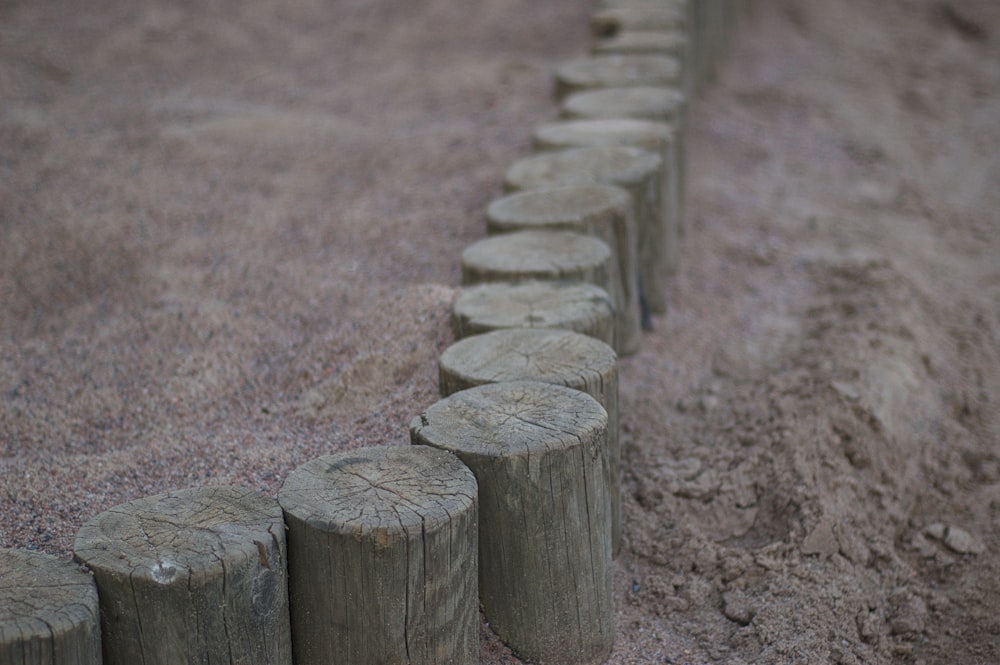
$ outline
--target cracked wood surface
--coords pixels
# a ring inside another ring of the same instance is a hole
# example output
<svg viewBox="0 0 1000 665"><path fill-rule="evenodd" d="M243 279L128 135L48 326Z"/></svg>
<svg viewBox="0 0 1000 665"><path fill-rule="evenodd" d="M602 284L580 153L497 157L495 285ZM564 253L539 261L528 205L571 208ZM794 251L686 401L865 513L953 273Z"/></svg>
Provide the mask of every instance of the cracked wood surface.
<svg viewBox="0 0 1000 665"><path fill-rule="evenodd" d="M534 329L513 329L496 331L470 337L455 343L443 352L439 360L439 386L442 397L464 389L488 383L523 380L539 381L557 384L583 391L598 401L607 410L609 421L607 444L610 458L613 537L614 550L617 555L621 540L621 499L620 495L621 463L617 357L612 348L597 340L571 331Z"/></svg>
<svg viewBox="0 0 1000 665"><path fill-rule="evenodd" d="M666 311L666 297L660 284L660 273L655 263L643 263L642 248L653 244L655 230L661 222L663 210L662 193L660 183L663 161L657 154L634 146L597 145L571 148L538 154L515 161L505 172L504 187L507 192L515 192L574 185L614 185L627 190L631 196L638 240L640 269L639 286L644 290L650 309L658 313ZM646 252L645 261L654 259Z"/></svg>
<svg viewBox="0 0 1000 665"><path fill-rule="evenodd" d="M71 563L46 554L24 550L0 549L0 663L22 665L101 665L101 645L97 590L93 578Z"/></svg>
<svg viewBox="0 0 1000 665"><path fill-rule="evenodd" d="M638 231L628 192L619 187L608 185L570 185L515 193L496 200L486 210L487 230L491 235L531 229L560 230L572 231L594 236L604 241L612 250L612 272L619 277L613 281L611 294L615 308L617 343L613 345L618 353L623 355L635 353L639 347L640 307L638 285Z"/></svg>
<svg viewBox="0 0 1000 665"><path fill-rule="evenodd" d="M484 284L465 288L452 306L452 329L456 339L501 329L520 328L547 328L571 330L600 340L613 347L615 341L614 308L607 292L598 286L577 282L560 282L531 281L517 284L499 283Z"/></svg>
<svg viewBox="0 0 1000 665"><path fill-rule="evenodd" d="M337 663L402 663L433 665L440 663L476 663L478 656L477 526L477 482L469 469L451 453L423 446L363 448L313 459L290 473L278 495L289 528L291 611L297 665Z"/></svg>
<svg viewBox="0 0 1000 665"><path fill-rule="evenodd" d="M612 588L610 466L607 450L607 411L588 394L562 386L528 380L483 385L456 393L436 403L411 423L411 441L454 452L473 470L480 485L480 598L489 624L516 653L527 660L555 664L603 662L610 651L614 637Z"/></svg>
<svg viewBox="0 0 1000 665"><path fill-rule="evenodd" d="M274 500L245 488L218 486L176 491L132 501L100 514L82 526L75 541L75 558L93 570L100 593L105 665L165 665L182 662L234 663L291 665L291 650L288 614L285 535L280 508Z"/></svg>

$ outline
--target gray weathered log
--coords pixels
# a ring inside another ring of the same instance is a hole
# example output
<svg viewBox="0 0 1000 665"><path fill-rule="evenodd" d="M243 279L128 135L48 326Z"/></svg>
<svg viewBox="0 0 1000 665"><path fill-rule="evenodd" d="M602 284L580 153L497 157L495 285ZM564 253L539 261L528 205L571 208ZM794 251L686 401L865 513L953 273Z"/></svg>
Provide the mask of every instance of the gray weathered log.
<svg viewBox="0 0 1000 665"><path fill-rule="evenodd" d="M450 453L422 446L364 448L318 458L290 473L278 495L288 523L291 609L296 665L391 665L472 665L478 661L478 542L477 485L472 472Z"/></svg>
<svg viewBox="0 0 1000 665"><path fill-rule="evenodd" d="M459 392L433 405L411 424L411 442L442 448L456 453L477 475L480 494L480 595L485 615L498 635L522 658L552 665L604 662L612 646L614 635L607 449L605 445L607 413L590 395L561 386L535 382L511 382L486 385Z"/></svg>
<svg viewBox="0 0 1000 665"><path fill-rule="evenodd" d="M638 86L634 87L595 89L572 94L565 98L560 108L561 117L572 119L630 118L670 124L675 128L678 167L678 184L677 203L679 227L682 235L685 228L687 175L688 94L674 88Z"/></svg>
<svg viewBox="0 0 1000 665"><path fill-rule="evenodd" d="M508 195L492 202L486 210L487 228L490 234L508 233L524 230L567 230L598 237L608 244L612 252L612 270L618 277L613 284L612 301L615 305L616 343L612 345L621 356L638 352L640 340L640 304L638 284L638 233L629 193L620 187L605 185L578 185L535 190Z"/></svg>
<svg viewBox="0 0 1000 665"><path fill-rule="evenodd" d="M621 456L619 427L617 356L611 347L595 339L571 331L536 329L510 329L477 335L458 341L443 352L439 360L439 380L441 396L447 396L461 390L489 383L524 380L547 382L565 386L585 392L595 398L607 411L609 420L607 441L611 473L610 484L612 507L612 543L615 554L619 550L621 539L621 504L620 500Z"/></svg>
<svg viewBox="0 0 1000 665"><path fill-rule="evenodd" d="M557 101L575 92L597 88L639 86L671 86L678 87L683 84L680 62L675 58L663 55L646 55L590 55L571 60L557 67L555 74L556 85L555 92Z"/></svg>
<svg viewBox="0 0 1000 665"><path fill-rule="evenodd" d="M0 663L14 665L101 665L101 640L97 589L93 578L74 564L43 553L16 549L0 549Z"/></svg>
<svg viewBox="0 0 1000 665"><path fill-rule="evenodd" d="M532 280L580 281L595 284L610 291L612 257L610 247L600 239L566 231L523 231L515 233L484 238L466 247L461 256L463 285L501 281L514 282Z"/></svg>
<svg viewBox="0 0 1000 665"><path fill-rule="evenodd" d="M631 194L638 233L638 246L651 242L650 236L660 222L663 209L660 176L663 161L656 153L634 147L610 145L574 148L536 155L519 160L510 166L505 175L505 187L508 192L544 189L562 186L603 184L621 187ZM651 288L645 281L657 274L652 266L640 265L640 288L648 292ZM665 311L665 304L648 301L651 311L660 312Z"/></svg>
<svg viewBox="0 0 1000 665"><path fill-rule="evenodd" d="M104 665L175 665L179 663L239 663L267 665L290 665L292 661L288 608L285 535L280 507L275 500L245 488L220 486L175 491L125 503L100 514L80 527L75 543L75 557L93 571L100 594Z"/></svg>
<svg viewBox="0 0 1000 665"><path fill-rule="evenodd" d="M639 247L640 265L649 271L646 296L655 312L665 308L667 300L665 283L677 272L680 259L679 228L679 175L680 167L676 136L676 128L668 124L634 119L611 118L605 119L564 120L540 125L532 134L536 150L559 150L569 148L591 146L631 146L657 153L661 157L660 180L660 194L661 210L656 223Z"/></svg>
<svg viewBox="0 0 1000 665"><path fill-rule="evenodd" d="M597 38L614 36L624 31L648 31L685 30L687 25L687 12L685 8L660 3L660 6L643 6L639 5L612 7L600 9L593 14L590 22L591 34Z"/></svg>
<svg viewBox="0 0 1000 665"><path fill-rule="evenodd" d="M493 283L464 288L452 307L452 328L456 339L495 330L513 328L555 328L575 331L598 339L614 347L616 336L614 309L610 297L605 290L595 285L578 282L530 281L517 284Z"/></svg>

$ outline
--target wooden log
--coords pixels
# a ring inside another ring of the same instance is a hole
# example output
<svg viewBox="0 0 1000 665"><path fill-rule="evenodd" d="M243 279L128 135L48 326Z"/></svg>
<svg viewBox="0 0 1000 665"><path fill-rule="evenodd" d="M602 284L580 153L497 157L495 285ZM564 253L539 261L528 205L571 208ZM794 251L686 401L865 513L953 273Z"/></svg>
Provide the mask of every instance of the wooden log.
<svg viewBox="0 0 1000 665"><path fill-rule="evenodd" d="M101 665L101 640L97 589L93 578L72 563L38 552L13 549L0 549L0 663L14 665Z"/></svg>
<svg viewBox="0 0 1000 665"><path fill-rule="evenodd" d="M175 491L122 504L95 517L81 527L75 541L75 558L92 569L99 589L105 665L174 665L184 663L292 664L288 610L285 533L280 508L275 500L245 488L218 486Z"/></svg>
<svg viewBox="0 0 1000 665"><path fill-rule="evenodd" d="M600 119L629 118L671 124L675 129L678 168L677 213L680 234L684 233L686 214L687 172L688 94L674 88L637 86L635 87L596 89L573 94L564 99L560 109L560 116L567 119Z"/></svg>
<svg viewBox="0 0 1000 665"><path fill-rule="evenodd" d="M683 82L680 62L676 58L663 55L589 55L570 60L557 67L555 73L555 95L558 102L570 94L589 89L612 87L647 86L660 86L679 87Z"/></svg>
<svg viewBox="0 0 1000 665"><path fill-rule="evenodd" d="M616 306L617 343L612 345L621 356L638 352L640 335L640 315L638 241L638 232L628 192L619 187L604 185L584 185L542 189L508 195L491 203L486 212L488 233L492 234L507 233L523 230L567 230L594 236L606 242L612 251L612 269L619 277L614 282L613 302Z"/></svg>
<svg viewBox="0 0 1000 665"><path fill-rule="evenodd" d="M454 452L473 470L480 485L480 596L484 613L501 639L523 659L553 665L603 662L611 650L614 638L608 473L606 450L607 413L595 400L582 392L556 385L533 382L512 382L482 386L457 393L433 405L411 423L411 441Z"/></svg>
<svg viewBox="0 0 1000 665"><path fill-rule="evenodd" d="M597 38L612 37L624 31L643 30L647 31L682 30L686 28L687 18L686 9L661 3L661 6L623 6L600 9L592 15L590 23L591 34Z"/></svg>
<svg viewBox="0 0 1000 665"><path fill-rule="evenodd" d="M665 311L668 298L665 285L678 270L680 259L679 224L679 163L675 127L668 124L634 119L611 118L607 119L566 120L542 124L532 133L535 150L559 150L569 148L592 146L631 146L657 153L661 157L660 180L660 201L662 207L656 223L639 249L640 264L655 272L647 277L649 286L646 293L653 311Z"/></svg>
<svg viewBox="0 0 1000 665"><path fill-rule="evenodd" d="M464 286L494 282L520 283L526 281L574 281L593 284L605 290L612 298L616 311L624 306L620 272L617 268L616 257L606 243L597 238L567 231L522 231L509 234L488 237L467 246L460 257Z"/></svg>
<svg viewBox="0 0 1000 665"><path fill-rule="evenodd" d="M612 509L612 543L615 554L619 551L622 531L620 490L621 476L621 454L619 425L617 356L612 348L596 339L568 331L537 329L510 329L481 334L458 341L443 352L439 360L439 388L442 396L448 396L458 391L490 383L525 380L563 385L589 394L606 409L609 421L607 441L611 473L610 482Z"/></svg>
<svg viewBox="0 0 1000 665"><path fill-rule="evenodd" d="M642 30L631 30L616 33L613 37L602 39L596 42L592 48L592 53L599 55L666 55L677 58L683 70L687 46L687 38L685 32L678 30L664 31Z"/></svg>
<svg viewBox="0 0 1000 665"><path fill-rule="evenodd" d="M611 251L607 244L596 238L565 231L523 231L504 235L484 238L466 247L461 256L462 277L463 285L502 281L548 280L579 281L595 284L610 291L612 277L610 269Z"/></svg>
<svg viewBox="0 0 1000 665"><path fill-rule="evenodd" d="M578 282L556 282L530 281L517 284L495 283L466 287L454 303L452 313L452 327L456 339L500 329L519 328L555 328L575 331L593 337L613 346L616 338L613 304L606 291L594 285Z"/></svg>
<svg viewBox="0 0 1000 665"><path fill-rule="evenodd" d="M508 192L534 190L563 186L603 184L621 187L631 194L638 235L638 247L652 243L651 237L660 221L663 208L661 197L660 172L663 162L656 153L634 147L613 145L575 148L540 154L519 160L510 166L505 175L505 188ZM646 305L653 312L665 312L665 304L649 300L649 290L662 291L660 287L651 287L647 281L658 277L660 273L655 264L643 264L640 253L640 292L645 294Z"/></svg>
<svg viewBox="0 0 1000 665"><path fill-rule="evenodd" d="M297 665L355 664L472 665L478 661L478 522L476 481L471 471L449 452L420 446L362 448L322 457L305 464L289 474L278 495L288 523L290 581L295 661Z"/></svg>

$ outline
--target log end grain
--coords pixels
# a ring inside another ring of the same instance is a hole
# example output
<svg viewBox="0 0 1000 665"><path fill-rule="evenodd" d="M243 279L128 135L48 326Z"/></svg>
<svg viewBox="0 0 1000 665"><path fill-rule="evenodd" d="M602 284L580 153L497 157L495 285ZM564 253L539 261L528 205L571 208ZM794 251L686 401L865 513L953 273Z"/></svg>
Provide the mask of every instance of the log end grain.
<svg viewBox="0 0 1000 665"><path fill-rule="evenodd" d="M13 663L31 665L101 665L101 641L97 587L92 577L72 563L38 552L13 549L0 549L0 663Z"/></svg>
<svg viewBox="0 0 1000 665"><path fill-rule="evenodd" d="M471 471L452 453L421 446L363 448L314 459L290 473L278 495L288 523L290 584L295 658L298 665L316 665L334 662L435 664L450 663L473 665L478 657L478 498L476 481Z"/></svg>

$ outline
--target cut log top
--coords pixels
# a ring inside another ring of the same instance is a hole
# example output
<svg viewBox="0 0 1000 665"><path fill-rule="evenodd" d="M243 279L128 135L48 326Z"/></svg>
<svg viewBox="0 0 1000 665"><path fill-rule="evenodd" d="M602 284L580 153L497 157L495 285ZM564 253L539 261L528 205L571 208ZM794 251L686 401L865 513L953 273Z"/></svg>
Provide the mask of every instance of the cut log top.
<svg viewBox="0 0 1000 665"><path fill-rule="evenodd" d="M557 279L568 275L577 276L581 269L605 265L610 261L611 251L606 243L597 238L565 231L532 230L485 238L470 245L463 251L461 260L464 267L474 267L479 272L485 271L498 274L523 274L527 276Z"/></svg>
<svg viewBox="0 0 1000 665"><path fill-rule="evenodd" d="M669 86L678 83L681 77L681 66L676 58L668 55L624 54L584 56L567 62L559 66L556 71L557 82L561 87L559 91L561 97L570 92L580 89L602 87L639 85L646 86Z"/></svg>
<svg viewBox="0 0 1000 665"><path fill-rule="evenodd" d="M48 641L55 636L64 635L82 624L96 626L98 602L97 588L92 577L74 564L39 552L11 549L0 549L0 646L11 640L27 641L34 637Z"/></svg>
<svg viewBox="0 0 1000 665"><path fill-rule="evenodd" d="M611 184L625 187L634 186L658 172L662 163L661 158L653 152L630 146L590 146L541 154L516 161L505 174L505 187L510 191L569 185Z"/></svg>
<svg viewBox="0 0 1000 665"><path fill-rule="evenodd" d="M602 37L613 36L621 31L632 30L657 31L685 28L687 21L686 9L679 7L659 6L624 6L604 8L594 13L591 18L591 33L596 37Z"/></svg>
<svg viewBox="0 0 1000 665"><path fill-rule="evenodd" d="M593 48L593 52L597 54L666 54L674 56L679 56L684 54L688 46L688 38L682 30L669 29L664 31L642 30L631 30L621 31L609 38L600 40Z"/></svg>
<svg viewBox="0 0 1000 665"><path fill-rule="evenodd" d="M266 555L262 553L273 549L272 541L284 536L277 531L283 528L281 509L274 500L247 488L215 486L176 491L135 500L108 510L84 524L78 532L75 543L75 557L92 568L99 568L109 573L127 576L139 574L161 584L167 584L194 571L221 568L220 561L241 555L263 559Z"/></svg>
<svg viewBox="0 0 1000 665"><path fill-rule="evenodd" d="M488 383L529 379L572 386L587 385L602 385L608 378L617 376L615 365L617 357L613 349L601 341L571 331L540 329L509 329L476 335L457 342L444 351L439 360L442 395L447 395L464 388Z"/></svg>
<svg viewBox="0 0 1000 665"><path fill-rule="evenodd" d="M660 151L664 143L668 143L674 141L674 128L665 123L638 119L618 118L604 118L600 119L589 119L567 120L544 124L537 128L533 135L534 147L539 150L547 150L600 145L630 145L653 151Z"/></svg>
<svg viewBox="0 0 1000 665"><path fill-rule="evenodd" d="M594 436L581 433L606 431L608 424L607 413L599 403L586 393L558 385L529 381L512 381L483 385L456 393L434 404L423 414L412 421L411 432L415 441L443 445L459 454L467 453L479 456L511 458L541 452L564 449L579 445L582 440Z"/></svg>
<svg viewBox="0 0 1000 665"><path fill-rule="evenodd" d="M685 101L684 93L670 87L637 86L636 87L610 88L584 91L572 94L563 101L561 115L570 118L638 118L661 121L668 120L676 121L683 108Z"/></svg>
<svg viewBox="0 0 1000 665"><path fill-rule="evenodd" d="M576 230L585 229L591 221L612 214L627 215L630 209L631 200L627 192L619 187L608 185L593 184L560 186L549 189L525 191L509 195L496 200L489 205L486 213L489 233L508 232L534 226L553 228L558 227Z"/></svg>
<svg viewBox="0 0 1000 665"><path fill-rule="evenodd" d="M279 502L284 510L319 531L361 537L388 532L402 534L412 527L419 529L449 524L451 517L475 504L477 490L475 476L458 458L448 452L430 448L403 446L392 447L378 446L320 457L304 464L289 474L279 493Z"/></svg>

